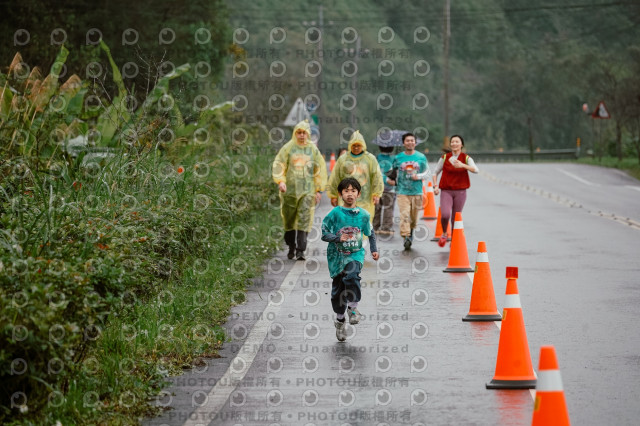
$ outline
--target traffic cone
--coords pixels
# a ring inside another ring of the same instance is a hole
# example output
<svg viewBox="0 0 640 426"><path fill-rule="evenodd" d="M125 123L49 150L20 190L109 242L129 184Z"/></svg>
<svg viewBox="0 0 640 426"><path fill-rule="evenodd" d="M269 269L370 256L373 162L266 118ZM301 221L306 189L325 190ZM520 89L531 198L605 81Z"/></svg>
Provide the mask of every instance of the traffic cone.
<svg viewBox="0 0 640 426"><path fill-rule="evenodd" d="M436 228L434 237L430 240L433 241L437 241L439 240L442 233L441 218L441 212L440 207L438 207L437 220ZM451 235L450 223L448 222L447 228L448 240L449 242L451 239L450 235Z"/></svg>
<svg viewBox="0 0 640 426"><path fill-rule="evenodd" d="M518 267L506 267L506 273L507 283L496 366L494 378L486 385L486 389L529 389L536 387L536 377L532 365L517 285Z"/></svg>
<svg viewBox="0 0 640 426"><path fill-rule="evenodd" d="M473 280L470 307L468 315L462 318L462 321L501 321L502 318L497 309L487 251L485 242L478 242L478 252L475 265L475 272Z"/></svg>
<svg viewBox="0 0 640 426"><path fill-rule="evenodd" d="M445 272L472 272L475 270L470 267L466 244L466 238L465 238L461 212L457 212L455 218L452 236L448 263L447 268L442 271Z"/></svg>
<svg viewBox="0 0 640 426"><path fill-rule="evenodd" d="M435 198L431 180L429 181L427 186L426 193L423 186L423 195L425 195L424 199L426 200L424 207L424 215L421 219L428 220L432 220L437 219L436 211L435 206Z"/></svg>
<svg viewBox="0 0 640 426"><path fill-rule="evenodd" d="M554 346L542 346L540 350L539 373L539 377L536 387L536 391L532 422L532 426L569 426L570 422L564 394L562 381Z"/></svg>
<svg viewBox="0 0 640 426"><path fill-rule="evenodd" d="M330 172L332 171L335 165L336 161L335 153L332 153L330 159L329 168Z"/></svg>

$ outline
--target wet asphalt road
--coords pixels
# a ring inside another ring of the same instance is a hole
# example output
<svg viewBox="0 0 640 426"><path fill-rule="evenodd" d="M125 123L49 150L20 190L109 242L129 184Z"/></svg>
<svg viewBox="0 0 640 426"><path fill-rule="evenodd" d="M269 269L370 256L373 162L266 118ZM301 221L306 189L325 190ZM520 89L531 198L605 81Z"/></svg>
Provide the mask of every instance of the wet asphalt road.
<svg viewBox="0 0 640 426"><path fill-rule="evenodd" d="M431 424L530 425L534 401L530 392L485 390L485 384L493 377L500 330L494 323L467 323L460 320L469 310L471 278L468 274L443 274L449 250L429 241L436 223L422 220L412 251L404 252L399 236L379 238L381 259L377 264L368 256L363 269L361 311L367 318L355 327L349 326L349 338L344 344L336 341L329 298L330 286L325 254L326 244L319 239L319 223L330 207L326 198L317 213L306 262L289 261L282 251L265 267L265 274L248 292L246 303L235 307L227 325L231 340L221 351L222 358L209 360L208 365L172 379L172 385L158 402L169 408L164 416L144 421L150 425L214 424L231 425L309 425ZM533 365L537 369L540 345L556 346L571 422L582 425L633 425L640 416L640 286L638 282L640 238L640 182L610 169L559 163L537 164L480 164L481 174L473 176L463 217L470 262L473 266L478 241L486 241L498 308L502 308L506 281L504 277L505 266L518 266L520 294Z"/></svg>

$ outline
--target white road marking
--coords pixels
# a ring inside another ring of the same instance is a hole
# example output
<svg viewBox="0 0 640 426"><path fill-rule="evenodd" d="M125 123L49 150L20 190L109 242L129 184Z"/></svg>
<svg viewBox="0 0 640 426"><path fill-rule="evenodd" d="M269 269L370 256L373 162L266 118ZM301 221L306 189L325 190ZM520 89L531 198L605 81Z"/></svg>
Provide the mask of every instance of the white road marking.
<svg viewBox="0 0 640 426"><path fill-rule="evenodd" d="M593 183L565 170L560 168L556 168L556 170L584 184L591 186L599 187L601 185Z"/></svg>
<svg viewBox="0 0 640 426"><path fill-rule="evenodd" d="M486 178L490 181L511 186L549 199L560 204L568 207L584 209L587 213L604 218L615 221L624 225L632 227L633 229L640 230L640 222L631 219L627 217L620 216L612 213L608 213L597 210L590 210L578 202L534 187L517 182L500 179L486 172L480 172L480 175Z"/></svg>
<svg viewBox="0 0 640 426"><path fill-rule="evenodd" d="M474 276L474 272L467 272L467 276L468 276L472 284L473 284Z"/></svg>
<svg viewBox="0 0 640 426"><path fill-rule="evenodd" d="M207 417L212 413L219 413L223 408L225 403L249 370L259 349L276 317L284 303L273 304L269 303L265 308L260 319L256 322L238 354L242 354L242 360L245 366L240 372L232 372L232 368L238 357L237 355L231 362L226 372L209 392L204 404L192 412L183 426L197 426L209 423L211 418ZM296 262L294 266L285 277L280 287L284 301L294 288L299 277L304 271L304 262Z"/></svg>
<svg viewBox="0 0 640 426"><path fill-rule="evenodd" d="M640 186L630 185L625 185L626 188L634 189L635 190L640 191Z"/></svg>

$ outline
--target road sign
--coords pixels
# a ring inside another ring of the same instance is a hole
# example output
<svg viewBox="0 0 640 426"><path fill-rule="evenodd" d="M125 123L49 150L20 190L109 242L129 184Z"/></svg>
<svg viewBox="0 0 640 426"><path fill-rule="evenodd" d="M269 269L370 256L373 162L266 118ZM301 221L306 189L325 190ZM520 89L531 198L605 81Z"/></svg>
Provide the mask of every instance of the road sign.
<svg viewBox="0 0 640 426"><path fill-rule="evenodd" d="M595 119L610 119L611 117L604 103L604 101L600 101L598 105L593 112L591 116Z"/></svg>
<svg viewBox="0 0 640 426"><path fill-rule="evenodd" d="M310 115L306 108L302 99L301 98L297 98L294 104L283 123L283 125L288 126L294 126L304 119L310 119Z"/></svg>

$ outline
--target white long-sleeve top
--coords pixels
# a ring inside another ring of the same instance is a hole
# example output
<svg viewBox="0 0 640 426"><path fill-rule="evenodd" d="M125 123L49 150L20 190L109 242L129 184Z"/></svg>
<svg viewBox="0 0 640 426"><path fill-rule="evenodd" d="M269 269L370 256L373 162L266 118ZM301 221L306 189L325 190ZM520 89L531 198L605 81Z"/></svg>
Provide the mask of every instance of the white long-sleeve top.
<svg viewBox="0 0 640 426"><path fill-rule="evenodd" d="M424 180L429 180L432 176L436 176L443 171L444 160L441 155L437 164L434 172L431 171L429 166L425 172L417 174L417 178ZM474 169L469 171L478 174L479 170L473 159L467 155L467 160L466 164L472 167ZM458 159L458 155L452 155L452 158Z"/></svg>
<svg viewBox="0 0 640 426"><path fill-rule="evenodd" d="M471 157L467 155L467 159L466 164L472 167L473 169L474 170L469 170L473 173L477 173L480 171L479 170L474 161ZM435 173L433 174L437 176L443 169L444 161L443 157L441 156L436 166ZM451 159L452 158L458 159L458 155L452 155Z"/></svg>

